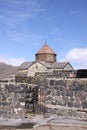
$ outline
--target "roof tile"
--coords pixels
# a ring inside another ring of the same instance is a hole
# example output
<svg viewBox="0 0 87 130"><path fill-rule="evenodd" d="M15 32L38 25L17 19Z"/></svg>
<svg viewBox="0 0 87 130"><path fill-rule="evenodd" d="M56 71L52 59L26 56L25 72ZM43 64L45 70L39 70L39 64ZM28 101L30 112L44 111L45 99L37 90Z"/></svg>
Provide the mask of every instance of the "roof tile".
<svg viewBox="0 0 87 130"><path fill-rule="evenodd" d="M41 53L45 54L43 53L51 54L55 54L55 52L47 45L49 44L47 44L43 45L43 47L36 53L39 54L43 54Z"/></svg>

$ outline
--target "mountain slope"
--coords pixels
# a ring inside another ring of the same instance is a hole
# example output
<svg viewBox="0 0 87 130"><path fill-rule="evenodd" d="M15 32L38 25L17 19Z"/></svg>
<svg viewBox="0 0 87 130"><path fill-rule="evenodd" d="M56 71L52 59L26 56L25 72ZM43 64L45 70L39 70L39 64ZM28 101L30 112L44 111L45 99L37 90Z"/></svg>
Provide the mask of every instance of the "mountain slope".
<svg viewBox="0 0 87 130"><path fill-rule="evenodd" d="M16 74L18 70L19 67L11 66L13 65L8 65L3 62L0 62L0 79L4 79L8 77L9 75Z"/></svg>

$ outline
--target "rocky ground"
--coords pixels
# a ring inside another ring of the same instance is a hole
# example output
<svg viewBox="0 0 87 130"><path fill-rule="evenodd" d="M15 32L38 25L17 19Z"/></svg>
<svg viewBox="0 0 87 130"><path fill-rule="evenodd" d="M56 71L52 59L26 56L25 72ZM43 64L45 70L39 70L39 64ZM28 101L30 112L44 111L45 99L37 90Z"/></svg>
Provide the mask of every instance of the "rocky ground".
<svg viewBox="0 0 87 130"><path fill-rule="evenodd" d="M0 127L1 130L45 130L43 129L48 130L77 130L75 129L82 130L86 130L87 128L87 127L83 126L71 126L61 125L55 126L57 125L45 125L47 126L42 126L35 128L19 128L5 127Z"/></svg>
<svg viewBox="0 0 87 130"><path fill-rule="evenodd" d="M47 118L48 117L43 117L42 115L39 115L35 116L30 119L0 119L0 129L3 130L45 130L43 129L48 130L77 130L75 129L82 130L86 130L87 128L87 120L80 120L74 119L70 118L72 119L67 119L63 118L53 115Z"/></svg>

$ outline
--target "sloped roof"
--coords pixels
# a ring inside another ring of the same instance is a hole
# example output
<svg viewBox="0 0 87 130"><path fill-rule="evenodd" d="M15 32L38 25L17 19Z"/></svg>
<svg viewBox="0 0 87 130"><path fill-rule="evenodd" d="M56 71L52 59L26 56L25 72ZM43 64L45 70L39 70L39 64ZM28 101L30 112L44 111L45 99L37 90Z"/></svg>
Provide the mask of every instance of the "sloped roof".
<svg viewBox="0 0 87 130"><path fill-rule="evenodd" d="M26 69L31 66L37 62L38 62L46 67L46 68L51 69L64 69L67 64L71 65L69 64L71 63L67 62L57 62L51 63L47 63L43 61L36 61L34 62L25 62L21 65L19 69ZM71 66L71 67L72 67L73 66Z"/></svg>
<svg viewBox="0 0 87 130"><path fill-rule="evenodd" d="M23 62L25 63L21 64L20 69L19 67L20 71L22 69L26 69L33 63L31 62Z"/></svg>
<svg viewBox="0 0 87 130"><path fill-rule="evenodd" d="M45 66L50 69L64 69L67 64L68 64L73 68L69 62L56 62L52 63L40 62L41 63Z"/></svg>
<svg viewBox="0 0 87 130"><path fill-rule="evenodd" d="M55 54L56 55L54 51L48 46L49 45L45 43L45 45L43 45L43 47L35 54Z"/></svg>
<svg viewBox="0 0 87 130"><path fill-rule="evenodd" d="M55 62L52 66L52 68L57 69L64 69L67 64L69 64L69 62Z"/></svg>

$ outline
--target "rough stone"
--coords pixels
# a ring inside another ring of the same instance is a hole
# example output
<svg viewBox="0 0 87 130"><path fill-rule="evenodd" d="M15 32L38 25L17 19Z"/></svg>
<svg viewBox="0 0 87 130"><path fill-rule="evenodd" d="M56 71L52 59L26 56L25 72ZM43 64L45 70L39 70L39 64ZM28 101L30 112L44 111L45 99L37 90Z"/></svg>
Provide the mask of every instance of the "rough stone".
<svg viewBox="0 0 87 130"><path fill-rule="evenodd" d="M65 110L60 110L61 113L58 112L60 111L56 107L56 105L64 106L65 109L65 106L68 106L70 110L72 107L76 108L76 107L80 109L81 108L87 109L87 80L69 79L57 79L57 77L53 78L49 78L44 77L39 77L38 80L38 82L35 80L38 84L39 85L33 84L33 85L25 83L9 84L4 84L0 85L0 111L4 111L4 115L3 112L0 115L1 116L7 115L14 116L19 114L19 116L22 115L24 115L25 110L25 108L27 113L28 111L32 113L33 107L37 106L37 103L42 104L51 105L55 105L54 109L50 110L48 107L46 112L52 112L52 114L56 113L56 114L64 116L81 117L86 117L86 114L85 116L80 114L76 112L76 116L74 113L74 111ZM42 91L39 93L38 90L38 89ZM34 101L36 104L33 106ZM45 86L45 81L46 81L46 85ZM43 94L41 95L37 96L39 95L38 94ZM40 107L39 105L39 109L40 111ZM40 78L40 83L39 81ZM36 99L38 100L33 100ZM55 74L57 74L56 72ZM44 79L46 78L46 80ZM45 99L44 97L45 95Z"/></svg>
<svg viewBox="0 0 87 130"><path fill-rule="evenodd" d="M68 107L73 107L73 102L68 102Z"/></svg>
<svg viewBox="0 0 87 130"><path fill-rule="evenodd" d="M73 95L73 91L68 90L67 92L66 90L66 96L68 96L72 97Z"/></svg>
<svg viewBox="0 0 87 130"><path fill-rule="evenodd" d="M79 101L75 101L74 103L74 107L76 107L80 108L81 107L81 103Z"/></svg>
<svg viewBox="0 0 87 130"><path fill-rule="evenodd" d="M82 106L84 109L87 108L87 101L85 102L83 102Z"/></svg>
<svg viewBox="0 0 87 130"><path fill-rule="evenodd" d="M63 91L64 90L64 86L61 86L60 83L57 87L56 85L56 89L60 91Z"/></svg>
<svg viewBox="0 0 87 130"><path fill-rule="evenodd" d="M59 95L60 97L61 93L58 89L57 94L58 97Z"/></svg>
<svg viewBox="0 0 87 130"><path fill-rule="evenodd" d="M55 85L67 86L66 85L66 81L64 80L58 80L60 81L55 81Z"/></svg>
<svg viewBox="0 0 87 130"><path fill-rule="evenodd" d="M55 81L53 80L51 80L50 83L50 85L55 85Z"/></svg>

